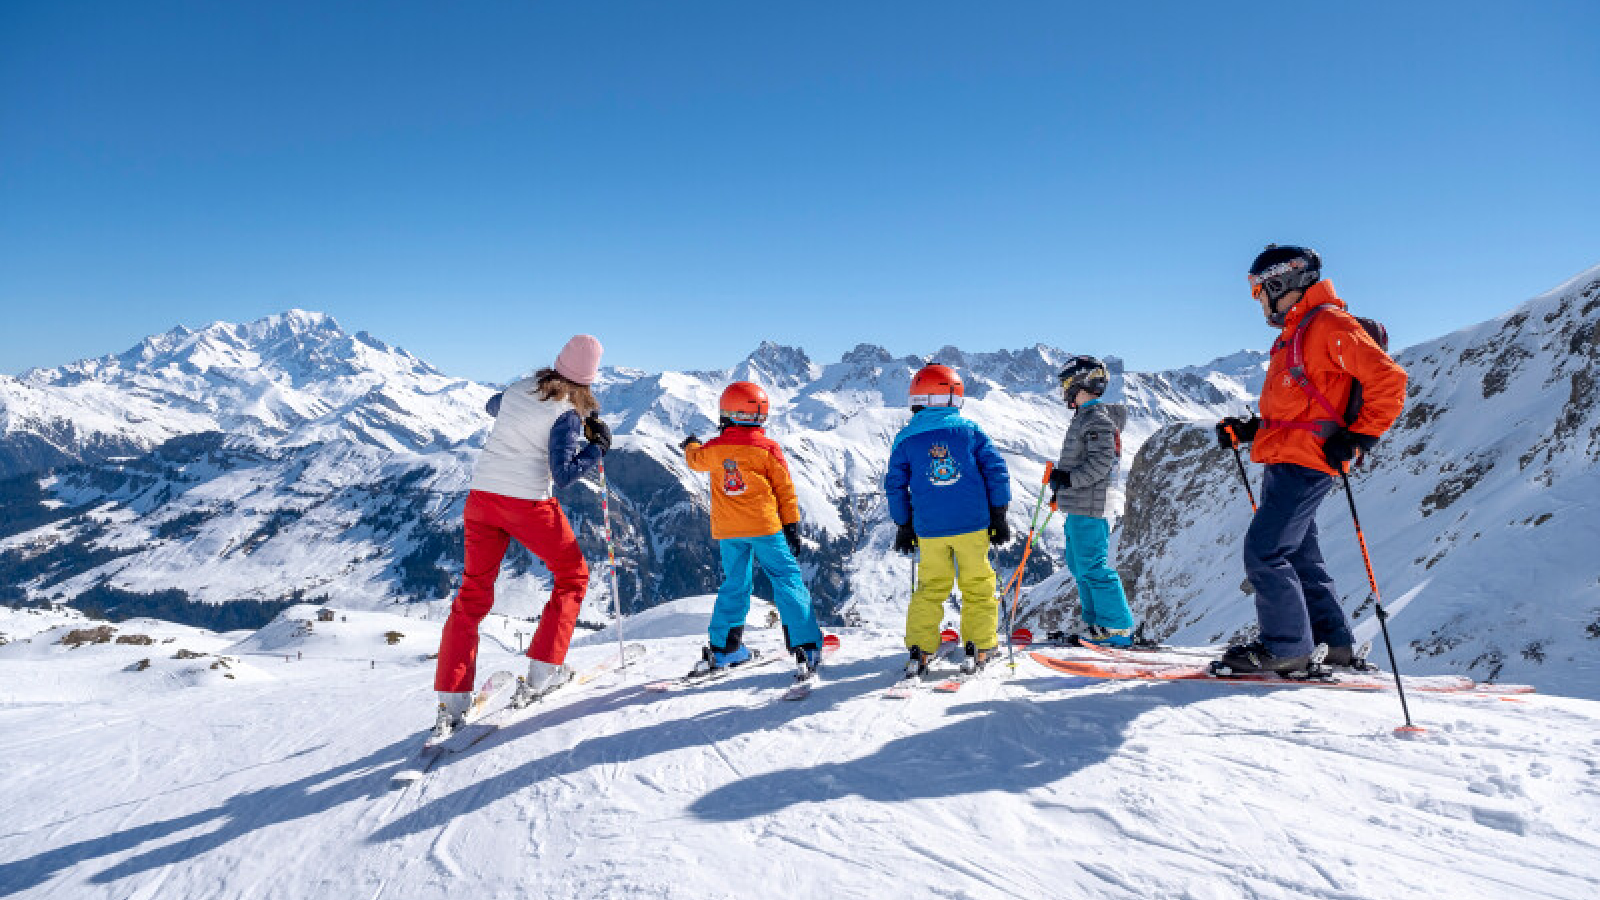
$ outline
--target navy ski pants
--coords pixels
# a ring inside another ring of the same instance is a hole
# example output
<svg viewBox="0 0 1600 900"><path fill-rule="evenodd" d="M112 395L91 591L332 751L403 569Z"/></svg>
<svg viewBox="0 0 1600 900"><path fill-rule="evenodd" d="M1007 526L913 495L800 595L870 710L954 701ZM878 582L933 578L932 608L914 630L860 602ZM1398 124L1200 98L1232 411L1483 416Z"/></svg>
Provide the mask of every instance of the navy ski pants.
<svg viewBox="0 0 1600 900"><path fill-rule="evenodd" d="M1353 637L1319 547L1315 513L1333 485L1332 475L1289 463L1266 464L1260 505L1245 536L1243 557L1248 579L1254 588L1261 640L1276 657L1308 655L1319 642L1334 646L1351 646Z"/></svg>

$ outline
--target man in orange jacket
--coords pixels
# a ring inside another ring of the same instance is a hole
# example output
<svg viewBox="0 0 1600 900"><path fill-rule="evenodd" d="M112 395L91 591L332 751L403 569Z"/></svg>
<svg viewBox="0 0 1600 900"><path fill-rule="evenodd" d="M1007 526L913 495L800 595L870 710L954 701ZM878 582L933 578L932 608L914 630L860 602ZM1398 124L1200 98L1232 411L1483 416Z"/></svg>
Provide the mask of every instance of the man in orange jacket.
<svg viewBox="0 0 1600 900"><path fill-rule="evenodd" d="M1260 398L1261 417L1223 419L1216 428L1224 449L1252 442L1251 460L1265 465L1261 502L1244 539L1244 562L1254 593L1261 635L1254 643L1228 648L1220 663L1236 673L1267 671L1290 673L1306 670L1316 644L1328 645L1327 664L1348 666L1354 662L1353 636L1318 545L1315 515L1337 476L1372 448L1403 410L1407 375L1336 296L1332 283L1321 278L1321 257L1309 248L1271 245L1255 259L1248 278L1269 325L1280 328Z"/></svg>

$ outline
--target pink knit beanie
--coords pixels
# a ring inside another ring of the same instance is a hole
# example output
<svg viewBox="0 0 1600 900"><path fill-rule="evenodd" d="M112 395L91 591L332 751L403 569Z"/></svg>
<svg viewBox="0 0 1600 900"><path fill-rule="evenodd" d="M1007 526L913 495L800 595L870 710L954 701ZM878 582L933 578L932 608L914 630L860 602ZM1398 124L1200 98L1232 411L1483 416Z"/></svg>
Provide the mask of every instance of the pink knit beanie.
<svg viewBox="0 0 1600 900"><path fill-rule="evenodd" d="M591 385L598 376L599 363L603 352L603 347L596 337L586 334L579 334L571 338L560 352L554 364L555 371L568 380L581 385Z"/></svg>

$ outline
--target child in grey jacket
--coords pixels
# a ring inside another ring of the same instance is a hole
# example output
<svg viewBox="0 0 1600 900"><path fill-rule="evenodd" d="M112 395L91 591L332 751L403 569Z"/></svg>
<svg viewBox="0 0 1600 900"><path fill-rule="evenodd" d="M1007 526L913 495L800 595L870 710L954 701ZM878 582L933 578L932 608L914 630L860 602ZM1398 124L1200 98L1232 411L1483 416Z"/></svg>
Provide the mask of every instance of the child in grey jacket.
<svg viewBox="0 0 1600 900"><path fill-rule="evenodd" d="M1120 455L1119 423L1101 399L1109 386L1109 373L1102 361L1090 356L1077 356L1059 373L1065 400L1075 413L1064 438L1061 455L1050 477L1054 502L1065 512L1066 563L1077 584L1087 634L1079 636L1082 641L1113 647L1131 647L1134 622L1120 577L1109 561L1110 486Z"/></svg>

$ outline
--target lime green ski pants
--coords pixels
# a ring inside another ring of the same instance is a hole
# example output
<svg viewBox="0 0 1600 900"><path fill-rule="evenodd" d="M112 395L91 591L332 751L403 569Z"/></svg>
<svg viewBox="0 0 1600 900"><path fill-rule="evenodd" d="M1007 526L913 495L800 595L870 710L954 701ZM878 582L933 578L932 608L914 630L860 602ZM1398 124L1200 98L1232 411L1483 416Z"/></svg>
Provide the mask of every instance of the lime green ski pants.
<svg viewBox="0 0 1600 900"><path fill-rule="evenodd" d="M999 613L996 591L996 575L988 559L989 541L987 528L969 533L947 537L919 538L920 560L918 571L918 586L912 597L907 614L906 645L932 652L940 645L939 635L944 615L944 602L959 579L962 600L960 630L963 644L971 640L980 651L995 648Z"/></svg>

